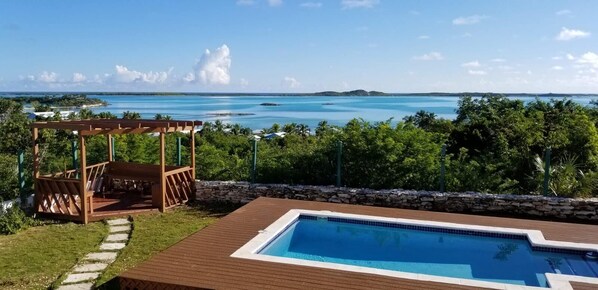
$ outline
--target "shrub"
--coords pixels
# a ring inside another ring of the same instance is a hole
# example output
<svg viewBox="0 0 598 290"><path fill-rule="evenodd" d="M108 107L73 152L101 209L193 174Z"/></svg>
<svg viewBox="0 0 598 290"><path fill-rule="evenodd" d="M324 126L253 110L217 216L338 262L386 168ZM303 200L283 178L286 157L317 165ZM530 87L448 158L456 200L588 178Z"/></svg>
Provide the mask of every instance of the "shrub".
<svg viewBox="0 0 598 290"><path fill-rule="evenodd" d="M16 205L12 207L5 210L0 209L0 234L4 235L13 234L26 227L31 224L31 219L21 210L19 206Z"/></svg>

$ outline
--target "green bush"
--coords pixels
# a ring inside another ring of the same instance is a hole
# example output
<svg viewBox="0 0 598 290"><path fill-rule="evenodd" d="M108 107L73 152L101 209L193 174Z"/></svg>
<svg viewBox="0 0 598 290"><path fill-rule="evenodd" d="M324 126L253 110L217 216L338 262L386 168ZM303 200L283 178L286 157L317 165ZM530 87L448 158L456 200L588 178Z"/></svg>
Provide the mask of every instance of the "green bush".
<svg viewBox="0 0 598 290"><path fill-rule="evenodd" d="M14 234L31 224L31 219L21 210L19 206L16 205L6 210L0 209L0 234L5 235Z"/></svg>

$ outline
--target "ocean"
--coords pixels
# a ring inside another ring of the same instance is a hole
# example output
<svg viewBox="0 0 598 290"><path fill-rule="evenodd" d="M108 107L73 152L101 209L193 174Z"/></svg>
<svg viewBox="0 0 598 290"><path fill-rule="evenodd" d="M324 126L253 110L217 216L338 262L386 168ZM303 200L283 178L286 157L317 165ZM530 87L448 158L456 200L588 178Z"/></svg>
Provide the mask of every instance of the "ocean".
<svg viewBox="0 0 598 290"><path fill-rule="evenodd" d="M356 97L292 96L214 96L170 95L89 95L87 96L103 99L110 104L106 107L92 108L95 113L105 111L121 116L124 111L132 111L140 113L143 118L152 118L157 114L170 115L173 119L211 121L220 120L226 123L238 123L243 126L253 129L269 128L273 124L300 123L305 124L314 129L320 121L324 120L333 125L345 125L350 119L359 118L372 122L385 121L392 118L394 123L400 121L403 117L411 115L420 110L424 110L435 113L439 117L451 119L455 118L458 105L459 98L452 96L410 96ZM589 105L592 100L598 100L598 96L573 97L574 101L584 105ZM508 98L520 99L526 102L534 101L535 97L521 96Z"/></svg>

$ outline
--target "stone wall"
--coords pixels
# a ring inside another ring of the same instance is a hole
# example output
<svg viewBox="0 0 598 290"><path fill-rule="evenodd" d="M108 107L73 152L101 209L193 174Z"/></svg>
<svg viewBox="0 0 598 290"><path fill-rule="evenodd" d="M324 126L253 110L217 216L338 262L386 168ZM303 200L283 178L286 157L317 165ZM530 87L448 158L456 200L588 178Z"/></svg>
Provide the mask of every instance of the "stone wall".
<svg viewBox="0 0 598 290"><path fill-rule="evenodd" d="M444 193L429 191L421 191L394 189L388 190L381 190L346 188L340 188L329 186L313 186L274 184L251 184L246 182L197 181L197 200L205 202L217 202L246 203L260 196L315 201L413 209L453 212L475 213L499 215L525 216L538 218L598 221L598 198L584 199L578 199L525 195L505 195L483 194L474 192L456 193Z"/></svg>

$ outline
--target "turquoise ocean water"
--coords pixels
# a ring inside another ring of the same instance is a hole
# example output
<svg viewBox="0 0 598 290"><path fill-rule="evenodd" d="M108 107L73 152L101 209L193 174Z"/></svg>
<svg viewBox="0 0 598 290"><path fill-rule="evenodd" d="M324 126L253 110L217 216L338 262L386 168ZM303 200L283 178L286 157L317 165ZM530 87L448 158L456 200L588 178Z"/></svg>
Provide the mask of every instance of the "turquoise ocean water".
<svg viewBox="0 0 598 290"><path fill-rule="evenodd" d="M353 118L362 118L367 121L376 122L391 119L397 121L420 110L430 111L441 117L452 119L456 116L455 110L458 106L459 97L449 96L445 97L433 96L395 96L373 97L331 97L309 96L185 96L177 95L173 96L137 95L132 96L122 95L88 95L105 100L110 104L106 107L93 108L94 112L108 111L121 117L123 111L132 111L139 112L145 118L153 118L157 113L170 115L175 119L214 121L219 119L226 123L237 123L253 129L269 128L273 123L285 124L294 122L306 124L311 128L315 128L320 121L325 120L334 125L344 125ZM598 96L590 97L576 97L572 99L583 105L588 105L591 100L598 100ZM533 101L534 97L512 97L528 102ZM261 103L274 103L280 106L262 106ZM216 116L216 114L233 113L229 116Z"/></svg>

